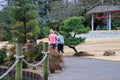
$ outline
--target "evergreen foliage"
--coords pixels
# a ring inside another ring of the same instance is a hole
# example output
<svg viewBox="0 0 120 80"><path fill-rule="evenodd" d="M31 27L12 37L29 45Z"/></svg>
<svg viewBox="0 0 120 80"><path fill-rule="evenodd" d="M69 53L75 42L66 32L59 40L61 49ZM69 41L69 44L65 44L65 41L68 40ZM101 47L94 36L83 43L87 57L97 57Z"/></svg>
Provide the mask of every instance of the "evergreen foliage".
<svg viewBox="0 0 120 80"><path fill-rule="evenodd" d="M4 61L7 56L6 54L6 50L5 49L1 49L0 52L0 64L3 64Z"/></svg>
<svg viewBox="0 0 120 80"><path fill-rule="evenodd" d="M120 18L114 18L112 21L112 28L113 30L117 30L120 29Z"/></svg>
<svg viewBox="0 0 120 80"><path fill-rule="evenodd" d="M2 11L0 13L0 40L4 41L9 40L11 40L12 36L10 29L11 31L10 26L10 25L13 21L14 20L10 17L9 12L9 8L7 7Z"/></svg>
<svg viewBox="0 0 120 80"><path fill-rule="evenodd" d="M64 22L63 28L62 26L61 29L63 32L63 34L65 38L65 43L68 47L72 48L76 53L77 51L75 48L75 46L85 41L85 39L86 38L82 37L77 38L76 35L79 34L84 33L88 33L90 29L88 28L90 27L86 27L83 25L84 17L80 16L80 17L75 16L73 17L67 18Z"/></svg>
<svg viewBox="0 0 120 80"><path fill-rule="evenodd" d="M25 43L28 41L26 40L30 40L34 38L35 38L39 30L38 23L37 19L36 19L38 15L37 16L37 11L35 10L37 10L32 0L11 0L14 2L14 6L12 7L11 8L11 15L15 21L12 25L11 23L12 31L12 32L16 38L17 38L19 42L23 42Z"/></svg>

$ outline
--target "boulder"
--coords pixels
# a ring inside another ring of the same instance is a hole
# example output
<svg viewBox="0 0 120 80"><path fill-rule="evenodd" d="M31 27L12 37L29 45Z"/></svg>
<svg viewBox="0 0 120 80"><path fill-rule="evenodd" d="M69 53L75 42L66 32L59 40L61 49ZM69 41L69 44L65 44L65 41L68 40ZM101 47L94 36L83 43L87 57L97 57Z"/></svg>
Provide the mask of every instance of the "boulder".
<svg viewBox="0 0 120 80"><path fill-rule="evenodd" d="M115 51L111 50L106 50L103 55L104 56L115 56L116 52L115 54Z"/></svg>
<svg viewBox="0 0 120 80"><path fill-rule="evenodd" d="M74 54L73 56L94 56L94 55L89 53L85 51L81 51L79 52Z"/></svg>

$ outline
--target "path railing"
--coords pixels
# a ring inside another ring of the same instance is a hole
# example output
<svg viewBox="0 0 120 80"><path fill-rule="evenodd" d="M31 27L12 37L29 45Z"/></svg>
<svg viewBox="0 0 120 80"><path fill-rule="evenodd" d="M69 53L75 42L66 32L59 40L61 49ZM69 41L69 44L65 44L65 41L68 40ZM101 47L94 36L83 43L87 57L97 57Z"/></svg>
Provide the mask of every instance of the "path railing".
<svg viewBox="0 0 120 80"><path fill-rule="evenodd" d="M13 70L14 67L16 67L15 70L16 71L15 74L15 80L22 80L22 64L23 62L30 66L35 67L43 63L43 80L48 80L49 68L49 64L48 66L49 62L49 57L48 46L48 42L44 42L43 45L43 51L44 55L43 59L36 64L32 64L27 62L24 58L22 47L22 43L16 43L16 55L13 56L16 58L16 59L14 63L5 73L0 76L0 80L2 79L9 74L10 71Z"/></svg>

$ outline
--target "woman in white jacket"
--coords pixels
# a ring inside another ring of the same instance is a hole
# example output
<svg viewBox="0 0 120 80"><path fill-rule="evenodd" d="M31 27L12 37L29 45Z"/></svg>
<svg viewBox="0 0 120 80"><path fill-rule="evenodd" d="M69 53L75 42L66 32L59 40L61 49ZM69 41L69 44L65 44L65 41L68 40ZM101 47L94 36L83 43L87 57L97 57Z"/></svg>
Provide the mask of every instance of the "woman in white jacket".
<svg viewBox="0 0 120 80"><path fill-rule="evenodd" d="M57 44L58 51L60 54L60 52L64 53L63 48L64 50L64 37L63 37L61 32L58 32L57 41L58 46Z"/></svg>

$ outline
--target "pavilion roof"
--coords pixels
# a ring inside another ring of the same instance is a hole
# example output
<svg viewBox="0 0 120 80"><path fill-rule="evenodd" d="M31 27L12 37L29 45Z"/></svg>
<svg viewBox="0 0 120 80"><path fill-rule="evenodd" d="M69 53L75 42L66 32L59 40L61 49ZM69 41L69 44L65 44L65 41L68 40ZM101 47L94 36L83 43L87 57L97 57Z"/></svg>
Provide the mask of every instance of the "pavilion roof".
<svg viewBox="0 0 120 80"><path fill-rule="evenodd" d="M120 12L120 5L100 5L102 6L97 6L92 9L91 10L86 13L88 14L95 14L109 12Z"/></svg>

